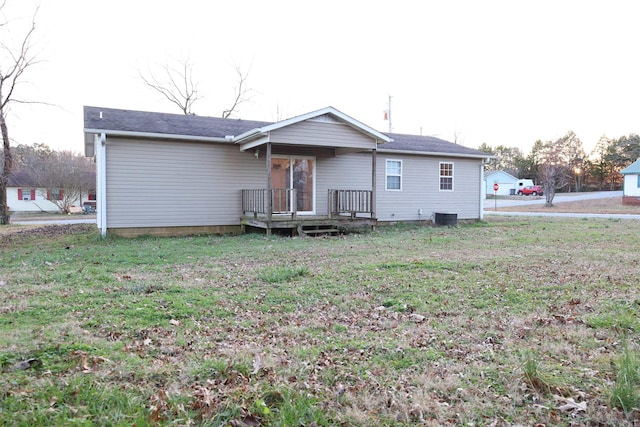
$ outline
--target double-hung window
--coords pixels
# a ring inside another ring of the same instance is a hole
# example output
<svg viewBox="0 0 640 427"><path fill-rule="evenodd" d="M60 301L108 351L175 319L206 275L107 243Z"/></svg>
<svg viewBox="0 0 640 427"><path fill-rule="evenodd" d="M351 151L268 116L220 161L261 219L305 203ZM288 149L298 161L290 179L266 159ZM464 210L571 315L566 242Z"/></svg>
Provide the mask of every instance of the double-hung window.
<svg viewBox="0 0 640 427"><path fill-rule="evenodd" d="M18 191L18 200L27 201L37 200L36 199L36 192L34 188L28 189L29 188L22 189L24 188L19 188Z"/></svg>
<svg viewBox="0 0 640 427"><path fill-rule="evenodd" d="M392 160L386 159L386 182L385 186L386 190L398 191L402 190L402 160Z"/></svg>
<svg viewBox="0 0 640 427"><path fill-rule="evenodd" d="M451 162L440 162L439 167L439 189L442 191L453 191L453 184L454 164Z"/></svg>

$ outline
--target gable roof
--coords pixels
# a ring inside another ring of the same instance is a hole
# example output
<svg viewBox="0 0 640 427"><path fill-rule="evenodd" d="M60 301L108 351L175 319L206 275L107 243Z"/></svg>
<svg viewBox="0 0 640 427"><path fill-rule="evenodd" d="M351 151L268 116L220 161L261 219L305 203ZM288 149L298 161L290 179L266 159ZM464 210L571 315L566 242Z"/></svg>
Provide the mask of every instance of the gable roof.
<svg viewBox="0 0 640 427"><path fill-rule="evenodd" d="M242 134L238 135L234 138L234 142L239 142L257 135L263 135L271 131L295 124L303 121L321 117L327 115L337 118L339 122L344 123L368 135L379 142L389 142L390 138L386 135L360 122L332 107L328 107L318 110L277 122L268 124L260 128L250 130Z"/></svg>
<svg viewBox="0 0 640 427"><path fill-rule="evenodd" d="M620 174L640 174L640 159L637 160L627 167L620 171Z"/></svg>
<svg viewBox="0 0 640 427"><path fill-rule="evenodd" d="M192 140L216 142L241 142L261 136L268 132L307 120L328 115L368 135L378 142L383 144L378 147L378 152L389 152L430 155L440 155L445 154L458 157L489 158L489 154L440 139L436 137L379 132L332 107L328 107L274 123L270 122L163 113L84 106L84 131L86 136L103 133L110 135L151 138Z"/></svg>

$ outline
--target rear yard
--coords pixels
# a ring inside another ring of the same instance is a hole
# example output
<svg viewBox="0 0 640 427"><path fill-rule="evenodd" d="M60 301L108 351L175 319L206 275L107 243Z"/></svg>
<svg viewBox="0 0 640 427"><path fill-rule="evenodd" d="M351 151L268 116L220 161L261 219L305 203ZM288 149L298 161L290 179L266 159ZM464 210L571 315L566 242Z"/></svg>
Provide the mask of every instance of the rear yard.
<svg viewBox="0 0 640 427"><path fill-rule="evenodd" d="M640 222L596 219L533 219L492 217L481 223L442 228L412 226L382 228L374 233L325 238L283 238L252 235L233 237L204 236L180 238L99 239L94 226L14 227L0 235L0 425L106 425L317 426L428 425L629 425L638 420L639 378L637 356L640 334L639 243Z"/></svg>

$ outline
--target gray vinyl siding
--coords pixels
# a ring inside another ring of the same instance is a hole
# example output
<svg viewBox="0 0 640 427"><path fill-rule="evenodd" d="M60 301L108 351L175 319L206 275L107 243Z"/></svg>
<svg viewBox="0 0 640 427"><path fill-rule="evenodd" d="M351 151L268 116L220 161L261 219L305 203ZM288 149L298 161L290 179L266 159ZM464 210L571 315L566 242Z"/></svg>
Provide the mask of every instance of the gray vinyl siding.
<svg viewBox="0 0 640 427"><path fill-rule="evenodd" d="M357 153L345 154L330 158L317 158L317 164L316 201L317 213L321 215L327 214L327 205L328 189L372 190L372 156L370 152L368 153Z"/></svg>
<svg viewBox="0 0 640 427"><path fill-rule="evenodd" d="M241 153L236 145L224 144L127 140L110 138L107 142L107 192L106 196L108 228L137 227L237 225L241 214L241 201L240 190L244 188L262 188L266 186L264 158L256 159L252 153Z"/></svg>
<svg viewBox="0 0 640 427"><path fill-rule="evenodd" d="M430 220L435 212L450 213L456 213L459 219L480 219L480 161L476 159L467 159L378 153L377 162L377 209L376 214L379 221L403 221ZM402 160L402 191L385 191L385 168L387 159ZM439 191L439 162L450 162L454 164L454 170L453 191ZM423 212L422 216L418 214L420 208Z"/></svg>
<svg viewBox="0 0 640 427"><path fill-rule="evenodd" d="M276 143L312 146L370 149L376 148L376 143L374 139L368 136L346 124L321 122L319 121L308 120L270 132L270 141Z"/></svg>

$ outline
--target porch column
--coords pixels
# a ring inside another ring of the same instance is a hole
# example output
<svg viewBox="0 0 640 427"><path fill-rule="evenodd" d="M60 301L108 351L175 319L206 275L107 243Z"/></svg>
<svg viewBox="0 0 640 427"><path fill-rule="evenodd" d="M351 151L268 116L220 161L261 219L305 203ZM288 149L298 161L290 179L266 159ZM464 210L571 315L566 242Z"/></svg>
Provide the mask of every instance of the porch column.
<svg viewBox="0 0 640 427"><path fill-rule="evenodd" d="M266 148L266 154L265 156L266 160L267 182L267 221L270 222L272 218L273 203L272 194L272 184L271 167L272 147L272 143L267 141ZM270 229L268 225L267 230L269 234Z"/></svg>
<svg viewBox="0 0 640 427"><path fill-rule="evenodd" d="M371 217L376 219L376 213L375 215L376 207L376 176L377 150L373 148L372 153L372 181L371 212Z"/></svg>

